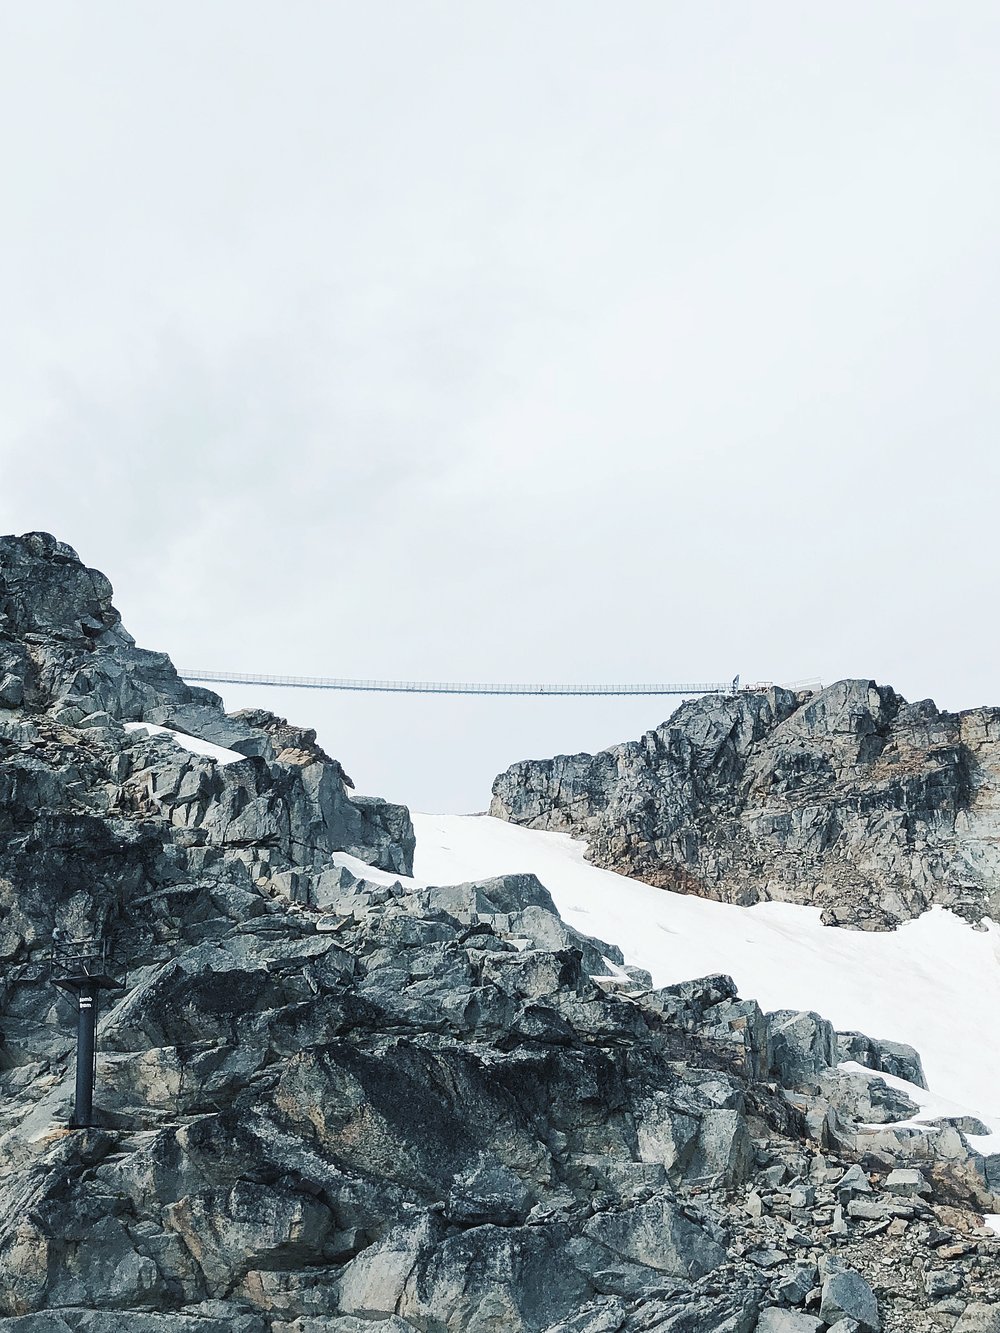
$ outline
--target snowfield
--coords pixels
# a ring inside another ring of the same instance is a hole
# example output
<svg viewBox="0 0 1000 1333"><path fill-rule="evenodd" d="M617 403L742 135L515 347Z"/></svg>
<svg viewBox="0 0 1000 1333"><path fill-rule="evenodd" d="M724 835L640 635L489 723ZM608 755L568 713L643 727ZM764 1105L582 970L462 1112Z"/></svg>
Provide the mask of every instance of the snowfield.
<svg viewBox="0 0 1000 1333"><path fill-rule="evenodd" d="M938 907L891 933L872 933L822 926L818 909L777 902L744 908L661 890L593 866L584 860L585 844L562 834L531 831L487 816L413 815L417 838L414 878L424 884L451 884L508 873L534 872L550 892L564 920L581 931L620 946L627 962L649 970L657 986L718 972L732 975L743 997L756 999L765 1011L784 1008L816 1011L840 1030L858 1030L870 1036L910 1043L920 1052L932 1096L903 1084L921 1107L921 1118L965 1112L977 1115L1000 1134L1000 1063L992 1054L1000 1022L1000 928L990 920L979 930ZM998 1151L997 1138L974 1140L980 1151Z"/></svg>

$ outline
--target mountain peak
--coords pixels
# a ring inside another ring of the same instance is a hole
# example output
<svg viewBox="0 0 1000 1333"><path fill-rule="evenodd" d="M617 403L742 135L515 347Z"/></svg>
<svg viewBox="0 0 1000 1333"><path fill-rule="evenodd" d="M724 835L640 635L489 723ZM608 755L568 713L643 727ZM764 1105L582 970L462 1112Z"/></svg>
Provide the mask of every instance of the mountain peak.
<svg viewBox="0 0 1000 1333"><path fill-rule="evenodd" d="M1000 714L993 708L943 714L929 699L911 705L891 688L863 678L838 681L821 690L795 693L778 687L688 700L665 723L638 739L598 753L516 763L495 780L491 814L531 828L562 831L587 840L594 863L663 887L744 905L773 899L821 907L826 922L883 930L918 915L934 904L944 905L975 922L1000 904Z"/></svg>

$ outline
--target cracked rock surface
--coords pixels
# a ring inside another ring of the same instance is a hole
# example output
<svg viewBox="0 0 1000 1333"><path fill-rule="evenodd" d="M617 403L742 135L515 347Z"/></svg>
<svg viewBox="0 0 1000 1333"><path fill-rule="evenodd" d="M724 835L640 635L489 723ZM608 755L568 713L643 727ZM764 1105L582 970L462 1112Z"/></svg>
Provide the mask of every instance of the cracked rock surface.
<svg viewBox="0 0 1000 1333"><path fill-rule="evenodd" d="M941 713L930 700L909 704L890 688L865 680L845 680L813 693L777 688L703 697L683 703L669 720L637 740L601 752L518 762L495 780L490 814L528 827L563 832L588 840L588 856L598 865L658 886L744 905L772 899L819 906L825 923L885 930L940 903L973 922L1000 912L1000 709L982 708L957 714Z"/></svg>
<svg viewBox="0 0 1000 1333"><path fill-rule="evenodd" d="M819 1014L763 1013L720 975L653 990L641 974L605 975L621 954L563 924L544 886L528 874L435 889L400 883L414 846L406 810L350 798L342 769L303 731L265 713L226 715L213 695L184 686L166 658L137 650L112 612L109 586L49 536L0 540L0 650L9 675L0 717L0 1333L801 1333L996 1329L1000 1315L1000 1242L983 1225L983 1211L997 1211L993 1164L971 1152L960 1124L905 1125L913 1105L878 1074L919 1078L918 1053L856 1033L835 1033ZM70 1132L73 1007L47 983L46 950L55 927L75 937L104 931L130 962L127 988L104 999L98 1042L97 1127ZM244 755L225 766L125 722L161 724Z"/></svg>

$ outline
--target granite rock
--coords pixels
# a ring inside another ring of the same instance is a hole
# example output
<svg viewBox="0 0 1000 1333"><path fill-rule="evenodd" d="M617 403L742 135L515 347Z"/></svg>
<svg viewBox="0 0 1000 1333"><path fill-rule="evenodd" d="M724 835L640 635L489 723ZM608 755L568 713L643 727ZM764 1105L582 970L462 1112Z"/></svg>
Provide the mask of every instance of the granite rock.
<svg viewBox="0 0 1000 1333"><path fill-rule="evenodd" d="M840 681L822 690L796 692L778 687L698 698L683 703L669 720L637 740L600 752L516 763L495 780L490 814L531 828L561 831L588 841L588 855L596 864L665 888L745 905L771 899L818 906L826 923L885 930L939 903L975 922L1000 908L1000 709L982 708L958 714L941 713L930 700L909 704L891 688L864 679Z"/></svg>
<svg viewBox="0 0 1000 1333"><path fill-rule="evenodd" d="M406 878L413 837L405 810L351 796L349 778L309 732L259 710L227 715L211 694L186 687L163 656L143 656L119 624L106 582L50 537L0 540L0 601L5 689L0 721L0 1333L500 1333L734 1333L815 1327L816 1282L824 1281L824 1317L850 1308L873 1324L868 1289L894 1331L949 1284L935 1274L957 1264L969 1309L994 1299L998 1251L972 1206L994 1200L977 1159L953 1126L900 1130L885 1122L860 1147L858 1114L891 1107L877 1072L840 1077L833 1033L820 1014L765 1015L721 974L654 989L639 977L617 990L605 973L616 947L571 930L534 876L512 875L454 886L423 887ZM68 1132L73 1088L73 1006L47 984L47 950L55 928L74 938L104 933L129 961L127 987L102 997L96 1127ZM242 757L224 766L126 722L144 722L222 745ZM903 1197L885 1186L888 1163L926 1175L927 1191ZM872 1203L877 1217L852 1217L857 1202Z"/></svg>

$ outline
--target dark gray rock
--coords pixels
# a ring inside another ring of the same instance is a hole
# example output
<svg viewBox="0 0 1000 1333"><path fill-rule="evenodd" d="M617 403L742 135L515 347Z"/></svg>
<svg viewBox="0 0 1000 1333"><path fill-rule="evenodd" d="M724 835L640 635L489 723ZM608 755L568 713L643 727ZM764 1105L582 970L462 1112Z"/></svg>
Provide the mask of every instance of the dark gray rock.
<svg viewBox="0 0 1000 1333"><path fill-rule="evenodd" d="M968 1304L953 1327L953 1333L1000 1333L1000 1303L973 1302Z"/></svg>
<svg viewBox="0 0 1000 1333"><path fill-rule="evenodd" d="M24 703L64 726L79 727L98 717L112 725L125 721L151 721L248 755L248 763L221 768L212 761L180 751L163 738L131 740L110 777L121 786L114 798L130 813L142 813L192 831L203 830L208 842L248 848L277 848L293 862L317 862L340 849L394 873L411 874L414 837L408 811L376 798L349 799L344 769L316 745L315 732L297 728L260 709L227 716L217 695L182 682L167 656L136 649L111 601L112 587L102 574L85 568L71 549L44 533L0 540L0 703L12 708Z"/></svg>
<svg viewBox="0 0 1000 1333"><path fill-rule="evenodd" d="M350 796L350 779L309 733L259 709L227 716L208 692L188 690L163 656L141 654L119 625L106 584L50 538L0 541L3 670L10 676L0 723L0 1333L62 1333L370 1333L752 1333L760 1320L813 1319L814 1260L842 1254L863 1265L873 1246L891 1247L911 1305L927 1299L915 1236L930 1236L928 1217L969 1218L956 1204L989 1202L985 1170L954 1129L855 1131L887 1093L880 1079L831 1070L830 1026L815 1014L764 1015L721 974L653 990L642 975L606 976L623 965L618 949L568 928L533 875L423 889L406 880L413 835L403 808ZM75 937L107 932L131 963L126 991L103 996L99 1034L97 1129L70 1134L73 1006L45 983L47 946L55 926ZM124 722L141 720L227 746L244 758L224 766ZM920 1160L934 1194L904 1197L879 1188L886 1170ZM961 1293L972 1301L990 1289L970 1262ZM760 1313L775 1302L805 1304L808 1314ZM930 1272L948 1259L945 1232Z"/></svg>
<svg viewBox="0 0 1000 1333"><path fill-rule="evenodd" d="M929 1300L935 1303L959 1291L963 1284L963 1274L959 1272L937 1269L926 1271L924 1275L924 1287Z"/></svg>
<svg viewBox="0 0 1000 1333"><path fill-rule="evenodd" d="M817 1269L815 1263L798 1263L781 1270L781 1274L773 1289L776 1297L783 1302L793 1306L804 1304L810 1292L815 1288L817 1281Z"/></svg>
<svg viewBox="0 0 1000 1333"><path fill-rule="evenodd" d="M772 1069L782 1086L790 1088L817 1084L820 1075L836 1063L836 1040L832 1025L815 1013L784 1010L766 1014L770 1042Z"/></svg>
<svg viewBox="0 0 1000 1333"><path fill-rule="evenodd" d="M852 1061L862 1064L878 1072L886 1073L905 1080L923 1089L927 1086L920 1056L914 1048L903 1043L873 1039L857 1032L837 1032L837 1057L840 1062Z"/></svg>
<svg viewBox="0 0 1000 1333"><path fill-rule="evenodd" d="M127 1315L127 1324L123 1324L122 1315L118 1312L68 1308L7 1319L0 1318L0 1333L123 1333L124 1328L129 1333L268 1333L268 1322L261 1316L237 1306L224 1307L222 1302L210 1302L197 1313L160 1313L132 1311Z"/></svg>
<svg viewBox="0 0 1000 1333"><path fill-rule="evenodd" d="M824 1326L821 1320L801 1312L774 1307L768 1307L761 1312L756 1327L756 1333L820 1333Z"/></svg>
<svg viewBox="0 0 1000 1333"><path fill-rule="evenodd" d="M646 1204L619 1212L598 1214L585 1225L584 1233L618 1255L661 1272L676 1276L699 1277L711 1271L725 1260L725 1251L704 1228L684 1214L673 1199L662 1196Z"/></svg>
<svg viewBox="0 0 1000 1333"><path fill-rule="evenodd" d="M847 1169L835 1186L835 1192L841 1204L845 1205L853 1199L859 1196L868 1196L871 1192L871 1185L863 1169L859 1164L855 1163Z"/></svg>
<svg viewBox="0 0 1000 1333"><path fill-rule="evenodd" d="M859 1273L848 1271L832 1273L823 1283L820 1313L822 1319L829 1325L845 1318L854 1320L863 1333L880 1333L881 1321L877 1301L870 1286Z"/></svg>
<svg viewBox="0 0 1000 1333"><path fill-rule="evenodd" d="M495 780L490 814L528 827L561 831L586 839L594 863L662 887L743 904L775 899L819 906L827 923L885 930L938 902L975 921L998 912L998 860L984 848L995 835L998 819L996 775L1000 768L1000 711L986 708L955 715L941 712L929 700L910 705L892 690L868 680L844 680L816 692L771 689L687 700L665 723L636 740L602 752L517 763Z"/></svg>

